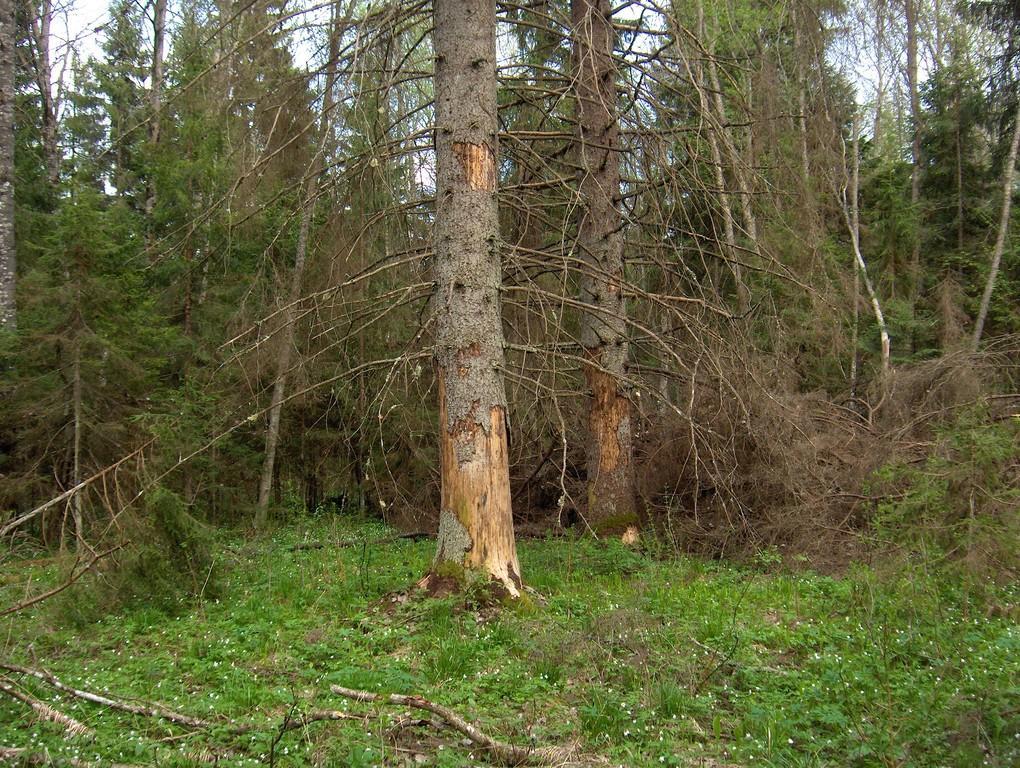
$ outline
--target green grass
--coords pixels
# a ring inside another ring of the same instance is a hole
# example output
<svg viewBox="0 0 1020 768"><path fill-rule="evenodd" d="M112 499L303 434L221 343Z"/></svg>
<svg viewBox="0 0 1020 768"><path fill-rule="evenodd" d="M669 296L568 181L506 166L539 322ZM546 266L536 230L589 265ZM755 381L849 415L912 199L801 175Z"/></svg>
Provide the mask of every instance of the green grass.
<svg viewBox="0 0 1020 768"><path fill-rule="evenodd" d="M769 567L740 567L691 559L655 560L617 546L557 540L521 542L520 555L525 575L546 600L528 610L493 613L452 599L394 602L386 596L405 588L425 571L433 551L430 541L292 551L302 539L370 541L388 533L377 525L333 520L308 521L259 540L223 536L216 556L225 570L220 599L184 607L177 617L146 608L76 627L66 621L66 604L5 620L6 658L49 669L67 683L91 690L159 701L191 714L261 723L258 732L233 737L223 729L197 733L62 697L26 680L23 688L94 729L94 737L69 738L15 701L0 697L0 745L47 750L52 757L165 766L202 765L218 753L220 766L268 764L272 744L276 766L412 765L416 752L434 766L480 765L482 757L445 731L406 729L395 743L386 732L399 710L346 703L329 693L329 684L425 695L456 710L507 741L552 744L579 740L586 751L622 766L703 765L782 766L1011 766L1020 763L1020 635L1015 622L1016 588L996 591L979 606L952 582L915 576L883 582L863 567L839 579ZM322 707L367 713L368 721L317 723L278 736L283 716ZM10 565L0 596L6 605L29 572L42 583L54 575L43 565Z"/></svg>

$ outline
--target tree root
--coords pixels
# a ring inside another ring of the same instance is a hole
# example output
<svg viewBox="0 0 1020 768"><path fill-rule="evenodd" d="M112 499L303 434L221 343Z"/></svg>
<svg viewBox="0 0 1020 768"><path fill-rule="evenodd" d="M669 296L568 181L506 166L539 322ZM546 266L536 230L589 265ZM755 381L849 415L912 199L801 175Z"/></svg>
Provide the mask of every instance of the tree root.
<svg viewBox="0 0 1020 768"><path fill-rule="evenodd" d="M511 766L530 765L557 766L569 763L576 752L576 747L523 747L499 741L485 733L475 725L448 708L419 696L395 694L379 694L332 685L330 689L335 694L354 700L369 703L385 703L428 711L438 717L444 724L463 735L478 747L487 751L501 763Z"/></svg>

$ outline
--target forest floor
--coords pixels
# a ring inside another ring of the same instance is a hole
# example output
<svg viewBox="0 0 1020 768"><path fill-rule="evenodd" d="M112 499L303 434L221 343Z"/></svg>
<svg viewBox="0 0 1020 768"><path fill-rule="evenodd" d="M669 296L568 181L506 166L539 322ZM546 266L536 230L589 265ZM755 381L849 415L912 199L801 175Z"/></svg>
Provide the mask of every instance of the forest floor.
<svg viewBox="0 0 1020 768"><path fill-rule="evenodd" d="M73 734L8 696L0 696L0 746L20 748L59 765L475 766L489 764L487 757L458 734L424 720L410 721L406 707L349 702L330 692L330 685L420 695L456 711L502 741L522 745L576 745L580 765L647 766L1012 766L1020 764L1020 631L1015 620L1020 587L987 592L979 604L953 583L916 574L880 578L863 565L837 578L788 569L771 552L744 566L634 552L620 545L553 539L520 542L523 573L542 599L501 613L463 598L406 597L406 591L429 567L432 542L386 539L393 531L332 516L305 520L261 538L221 535L217 558L222 574L218 598L182 606L176 615L141 607L91 623L72 620L86 593L6 619L4 662L46 669L67 685L134 701L152 701L217 723L211 728L188 728L69 697L32 678L8 672L20 690L79 721L89 732ZM302 715L324 708L354 715L353 719L299 723ZM34 569L40 586L56 577L54 565L32 560L9 569ZM0 585L5 604L19 597ZM255 728L240 735L230 728L246 723Z"/></svg>

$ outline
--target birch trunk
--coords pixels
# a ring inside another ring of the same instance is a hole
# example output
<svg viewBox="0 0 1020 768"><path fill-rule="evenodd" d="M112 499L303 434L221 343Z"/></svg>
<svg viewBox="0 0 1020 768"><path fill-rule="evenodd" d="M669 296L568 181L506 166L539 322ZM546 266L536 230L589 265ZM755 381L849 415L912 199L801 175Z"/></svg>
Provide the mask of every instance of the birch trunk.
<svg viewBox="0 0 1020 768"><path fill-rule="evenodd" d="M586 360L584 371L589 390L587 443L588 523L597 533L635 535L638 523L633 475L631 406L624 385L629 347L626 334L626 307L622 290L624 275L622 218L618 205L620 183L619 126L617 111L617 68L613 57L614 39L610 0L572 0L573 59L578 163L578 248L585 265L580 288L582 301L589 307L582 316L581 339Z"/></svg>
<svg viewBox="0 0 1020 768"><path fill-rule="evenodd" d="M510 596L519 597L522 584L514 537L509 480L507 406L503 377L504 345L500 303L501 271L496 192L498 145L495 3L490 0L435 0L434 9L436 193L434 235L435 267L434 317L436 328L435 355L439 393L441 501L437 551L426 585L448 576L479 575L504 588Z"/></svg>
<svg viewBox="0 0 1020 768"><path fill-rule="evenodd" d="M14 0L0 0L0 332L16 330L17 318L15 297L16 279L16 260L14 218L14 123L15 73L15 12Z"/></svg>
<svg viewBox="0 0 1020 768"><path fill-rule="evenodd" d="M990 268L973 333L971 346L976 352L981 341L996 281L1007 239L1011 209L1015 169L1020 143L1020 101L1018 101L1014 122L1012 141L1003 172L1003 198L997 237L992 256Z"/></svg>
<svg viewBox="0 0 1020 768"><path fill-rule="evenodd" d="M852 128L851 167L848 188L845 194L842 207L845 221L849 232L856 265L869 297L880 333L881 343L881 358L883 385L890 369L890 338L880 301L868 274L867 267L860 246L860 231L858 198L859 194L859 120L855 114ZM855 303L857 299L857 286L855 278ZM856 377L856 365L853 373Z"/></svg>

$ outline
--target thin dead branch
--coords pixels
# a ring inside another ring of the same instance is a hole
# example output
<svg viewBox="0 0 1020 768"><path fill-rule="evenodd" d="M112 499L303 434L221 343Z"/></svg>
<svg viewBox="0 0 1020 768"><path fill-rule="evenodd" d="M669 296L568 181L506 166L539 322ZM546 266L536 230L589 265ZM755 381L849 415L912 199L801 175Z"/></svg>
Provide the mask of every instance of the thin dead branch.
<svg viewBox="0 0 1020 768"><path fill-rule="evenodd" d="M330 689L333 693L349 699L369 703L384 703L400 706L405 706L430 712L440 718L444 724L463 735L478 747L487 751L502 764L511 766L526 765L561 765L569 762L576 751L576 746L537 747L533 746L523 747L500 741L482 731L479 727L448 708L420 696L396 694L380 694L333 685Z"/></svg>

